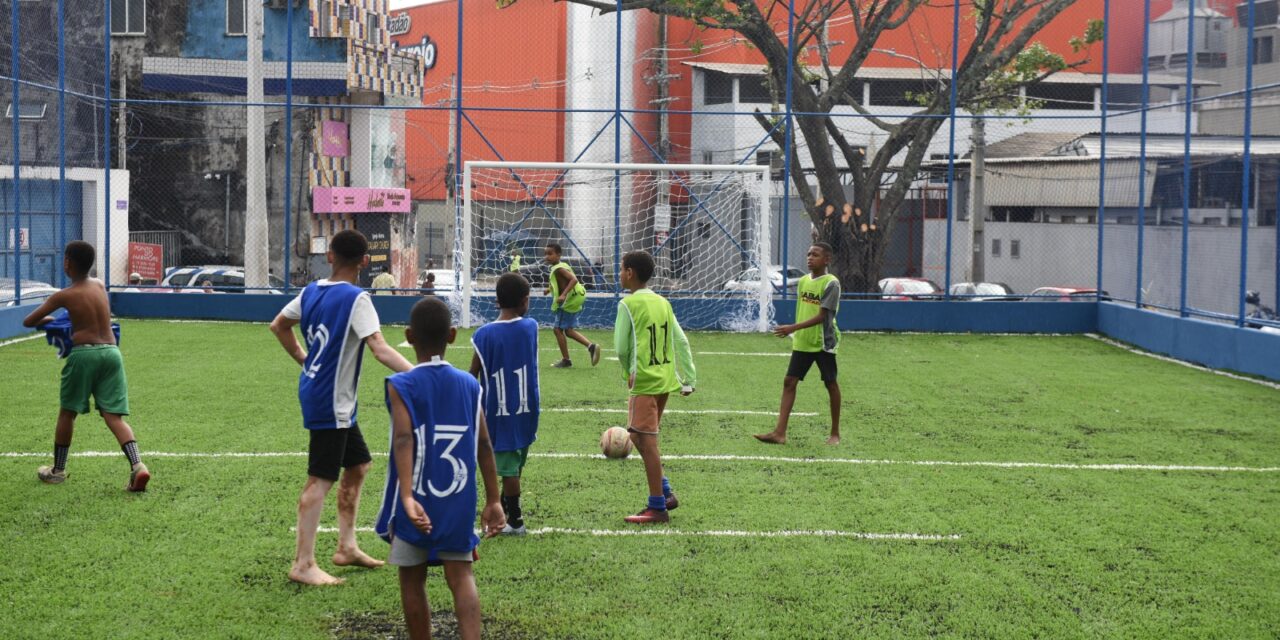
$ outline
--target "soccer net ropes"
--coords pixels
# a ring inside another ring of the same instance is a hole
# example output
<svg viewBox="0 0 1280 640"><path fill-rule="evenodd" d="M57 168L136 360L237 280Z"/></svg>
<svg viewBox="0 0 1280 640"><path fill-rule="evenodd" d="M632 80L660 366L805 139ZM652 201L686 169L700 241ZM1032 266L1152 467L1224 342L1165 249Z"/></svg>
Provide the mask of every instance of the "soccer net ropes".
<svg viewBox="0 0 1280 640"><path fill-rule="evenodd" d="M455 297L464 326L471 326L492 315L496 278L513 269L530 280L534 297L546 292L550 265L544 261L544 248L552 242L563 247L563 259L587 288L587 305L606 311L606 316L591 316L611 322L617 298L625 294L618 279L624 254L642 249L654 257L656 269L648 287L670 299L682 324L738 331L766 331L772 319L772 297L786 285L770 258L769 172L765 166L485 162L475 161L464 165L461 205L455 240L455 267L460 294Z"/></svg>

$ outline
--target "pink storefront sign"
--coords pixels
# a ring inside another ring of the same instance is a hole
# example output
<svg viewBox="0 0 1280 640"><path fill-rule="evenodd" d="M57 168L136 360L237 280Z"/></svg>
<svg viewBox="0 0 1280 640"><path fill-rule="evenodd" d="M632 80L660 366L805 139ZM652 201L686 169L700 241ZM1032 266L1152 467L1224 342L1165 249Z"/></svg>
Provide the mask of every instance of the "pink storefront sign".
<svg viewBox="0 0 1280 640"><path fill-rule="evenodd" d="M347 157L349 153L348 125L344 122L329 120L322 122L322 154L331 157Z"/></svg>
<svg viewBox="0 0 1280 640"><path fill-rule="evenodd" d="M409 189L390 188L333 187L313 187L313 212L318 213L408 213L411 209L411 198Z"/></svg>

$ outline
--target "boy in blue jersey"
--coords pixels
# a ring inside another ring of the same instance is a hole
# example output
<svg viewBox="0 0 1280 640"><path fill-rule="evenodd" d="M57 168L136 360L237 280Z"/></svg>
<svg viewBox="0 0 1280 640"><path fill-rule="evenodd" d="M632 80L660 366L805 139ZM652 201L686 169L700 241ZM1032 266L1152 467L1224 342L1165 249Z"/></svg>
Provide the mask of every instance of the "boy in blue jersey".
<svg viewBox="0 0 1280 640"><path fill-rule="evenodd" d="M333 268L331 278L311 283L272 321L271 330L289 355L302 366L298 394L304 421L310 436L307 480L298 504L297 550L288 578L297 582L314 585L338 584L343 582L317 567L314 554L315 538L325 498L339 478L338 509L339 541L332 563L373 568L383 565L359 549L355 534L355 520L361 489L372 459L358 426L356 412L357 392L363 349L366 344L376 359L393 371L408 371L412 365L385 341L380 331L379 320L368 293L356 286L361 270L369 263L367 239L357 231L345 230L333 235L326 255ZM306 351L299 344L292 328L300 323L306 340Z"/></svg>
<svg viewBox="0 0 1280 640"><path fill-rule="evenodd" d="M460 638L479 640L481 633L480 604L471 567L479 540L473 528L476 517L477 489L475 479L477 462L485 483L485 506L481 519L487 538L502 532L506 521L499 500L494 456L481 404L483 394L477 380L444 361L445 348L457 338L448 306L437 298L425 298L412 307L406 338L413 345L418 363L412 370L387 377L386 400L391 416L391 461L375 531L392 545L388 561L399 568L401 598L410 639L430 638L430 610L425 587L428 565L443 565L446 581L452 593Z"/></svg>
<svg viewBox="0 0 1280 640"><path fill-rule="evenodd" d="M475 351L470 369L471 374L477 376L485 395L484 414L493 440L498 474L502 481L502 503L508 525L501 532L505 535L524 535L526 530L520 505L522 471L527 459L529 447L536 439L540 410L540 398L538 368L538 327L536 321L524 317L529 307L530 284L524 277L514 272L500 276L496 285L496 297L500 312L498 319L478 329L473 335L472 342Z"/></svg>

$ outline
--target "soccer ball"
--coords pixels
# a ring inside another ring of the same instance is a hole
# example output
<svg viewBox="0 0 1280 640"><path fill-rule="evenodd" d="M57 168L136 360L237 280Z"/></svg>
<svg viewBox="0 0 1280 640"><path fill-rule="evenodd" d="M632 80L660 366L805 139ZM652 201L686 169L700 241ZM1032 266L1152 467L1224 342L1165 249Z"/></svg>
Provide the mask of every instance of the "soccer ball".
<svg viewBox="0 0 1280 640"><path fill-rule="evenodd" d="M633 446L629 434L625 428L616 426L608 428L604 431L601 437L600 444L602 454L609 458L619 459L628 457L632 450Z"/></svg>

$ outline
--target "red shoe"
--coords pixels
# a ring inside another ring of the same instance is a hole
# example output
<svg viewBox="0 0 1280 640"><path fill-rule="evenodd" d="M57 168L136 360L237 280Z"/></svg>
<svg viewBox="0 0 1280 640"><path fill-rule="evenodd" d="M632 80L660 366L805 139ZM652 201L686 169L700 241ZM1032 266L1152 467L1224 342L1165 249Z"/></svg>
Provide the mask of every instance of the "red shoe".
<svg viewBox="0 0 1280 640"><path fill-rule="evenodd" d="M639 513L635 515L624 517L625 522L633 524L658 524L669 523L670 519L668 512L665 510L659 510L646 508Z"/></svg>
<svg viewBox="0 0 1280 640"><path fill-rule="evenodd" d="M667 511L677 509L680 503L675 493L673 492L666 497L666 507Z"/></svg>

